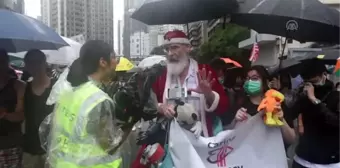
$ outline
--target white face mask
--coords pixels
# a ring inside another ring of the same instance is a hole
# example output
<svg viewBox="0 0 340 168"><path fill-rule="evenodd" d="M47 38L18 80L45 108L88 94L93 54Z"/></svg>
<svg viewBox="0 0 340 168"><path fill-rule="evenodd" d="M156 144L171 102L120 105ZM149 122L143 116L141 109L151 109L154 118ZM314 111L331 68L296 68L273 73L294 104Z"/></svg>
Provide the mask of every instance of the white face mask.
<svg viewBox="0 0 340 168"><path fill-rule="evenodd" d="M337 91L340 91L340 88L337 88Z"/></svg>
<svg viewBox="0 0 340 168"><path fill-rule="evenodd" d="M319 82L315 83L313 83L313 85L318 86L323 86L325 84L327 77L326 75L323 75L321 80Z"/></svg>

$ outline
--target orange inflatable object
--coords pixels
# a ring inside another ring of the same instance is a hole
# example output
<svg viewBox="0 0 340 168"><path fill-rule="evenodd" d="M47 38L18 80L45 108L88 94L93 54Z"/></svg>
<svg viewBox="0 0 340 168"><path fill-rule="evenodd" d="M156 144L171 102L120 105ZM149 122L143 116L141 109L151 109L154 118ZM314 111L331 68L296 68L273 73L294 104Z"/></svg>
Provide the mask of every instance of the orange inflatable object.
<svg viewBox="0 0 340 168"><path fill-rule="evenodd" d="M279 119L279 117L275 114L278 112L276 108L276 107L278 103L281 104L284 100L284 95L281 93L273 89L269 89L265 94L265 97L261 102L257 110L260 111L264 110L265 113L264 118L264 123L269 126L281 126L285 124Z"/></svg>

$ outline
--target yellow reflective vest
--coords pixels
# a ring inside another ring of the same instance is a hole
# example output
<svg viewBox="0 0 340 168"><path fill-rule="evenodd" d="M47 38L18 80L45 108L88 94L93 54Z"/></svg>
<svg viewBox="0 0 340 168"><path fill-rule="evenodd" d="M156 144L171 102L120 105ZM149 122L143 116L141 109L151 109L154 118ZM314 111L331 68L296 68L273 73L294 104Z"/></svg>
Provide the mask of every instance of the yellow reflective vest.
<svg viewBox="0 0 340 168"><path fill-rule="evenodd" d="M87 82L79 87L75 91L66 93L61 96L55 110L53 120L53 126L51 132L52 137L49 146L49 151L48 156L50 167L55 168L121 168L122 159L118 156L110 155L103 149L100 146L93 135L87 133L86 127L88 123L88 115L94 107L106 100L112 101L106 94L91 82ZM110 141L108 137L106 141Z"/></svg>

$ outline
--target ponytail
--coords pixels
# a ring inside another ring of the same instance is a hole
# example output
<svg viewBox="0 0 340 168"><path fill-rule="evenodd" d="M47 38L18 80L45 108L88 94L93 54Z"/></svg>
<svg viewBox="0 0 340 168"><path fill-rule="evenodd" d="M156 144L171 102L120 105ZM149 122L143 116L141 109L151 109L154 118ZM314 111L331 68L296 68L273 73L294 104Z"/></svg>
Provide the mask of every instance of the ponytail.
<svg viewBox="0 0 340 168"><path fill-rule="evenodd" d="M84 83L88 82L88 78L86 74L84 72L83 74L83 69L80 62L80 59L78 59L74 61L70 67L69 73L68 73L67 77L67 81L70 82L71 86L73 87L77 87Z"/></svg>

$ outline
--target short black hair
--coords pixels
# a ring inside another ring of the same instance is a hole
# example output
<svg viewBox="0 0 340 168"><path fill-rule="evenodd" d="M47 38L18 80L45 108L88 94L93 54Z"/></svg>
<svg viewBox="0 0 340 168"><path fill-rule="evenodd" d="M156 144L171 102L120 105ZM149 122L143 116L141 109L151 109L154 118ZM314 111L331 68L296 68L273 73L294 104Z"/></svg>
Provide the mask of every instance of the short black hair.
<svg viewBox="0 0 340 168"><path fill-rule="evenodd" d="M80 63L83 68L83 71L85 75L89 75L97 71L99 64L100 59L102 58L106 60L106 61L110 61L112 53L113 54L114 54L113 49L111 46L103 41L99 40L91 40L89 41L88 41L81 47L80 52Z"/></svg>
<svg viewBox="0 0 340 168"><path fill-rule="evenodd" d="M263 87L263 91L266 92L268 89L269 91L269 86L267 85L268 79L269 81L270 76L267 70L264 66L260 65L257 65L250 67L247 72L247 73L254 70L255 71L258 73L261 79L262 87Z"/></svg>
<svg viewBox="0 0 340 168"><path fill-rule="evenodd" d="M213 69L217 70L226 69L227 64L221 59L219 58L213 58L215 59L211 60L210 65Z"/></svg>
<svg viewBox="0 0 340 168"><path fill-rule="evenodd" d="M7 50L3 49L0 49L0 56L1 58L0 59L5 62L9 63L10 60Z"/></svg>
<svg viewBox="0 0 340 168"><path fill-rule="evenodd" d="M24 58L24 62L30 61L34 61L36 63L45 63L46 61L46 56L41 50L37 49L33 49L29 50L25 55Z"/></svg>
<svg viewBox="0 0 340 168"><path fill-rule="evenodd" d="M240 68L236 67L238 68L227 69L225 72L224 77L225 79L223 85L227 87L228 88L232 88L236 85L236 81L238 77L242 77L240 78L244 79L245 73L245 72L244 68Z"/></svg>
<svg viewBox="0 0 340 168"><path fill-rule="evenodd" d="M87 75L84 74L82 69L83 69L80 62L80 59L78 58L72 63L69 69L69 72L67 76L67 81L70 82L71 86L74 87L78 86L88 81L88 79Z"/></svg>
<svg viewBox="0 0 340 168"><path fill-rule="evenodd" d="M280 80L281 88L285 88L285 87L289 89L290 90L292 89L292 85L291 76L289 73L284 73L280 74ZM283 81L286 80L286 82Z"/></svg>
<svg viewBox="0 0 340 168"><path fill-rule="evenodd" d="M303 68L300 75L305 80L307 80L317 76L321 76L323 74L327 72L327 69L325 65L322 61L314 59L312 60L308 60L304 62L303 63Z"/></svg>

